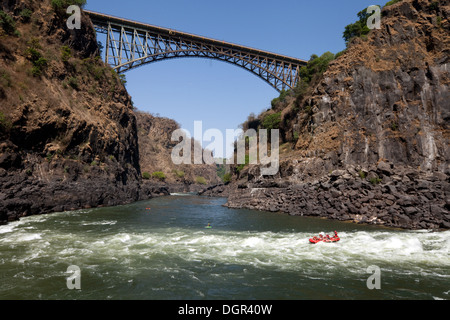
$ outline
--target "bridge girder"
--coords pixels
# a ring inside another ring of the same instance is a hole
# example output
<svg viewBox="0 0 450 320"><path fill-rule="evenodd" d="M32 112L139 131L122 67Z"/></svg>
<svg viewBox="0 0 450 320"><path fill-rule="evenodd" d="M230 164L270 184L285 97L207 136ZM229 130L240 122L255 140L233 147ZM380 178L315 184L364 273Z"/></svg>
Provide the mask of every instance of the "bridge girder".
<svg viewBox="0 0 450 320"><path fill-rule="evenodd" d="M163 60L187 57L208 58L227 62L243 68L259 77L268 83L278 91L293 88L297 85L301 67L306 65L306 61L221 41L150 25L101 14L89 11L85 11L90 17L97 32L106 33L105 59L119 74L147 64Z"/></svg>

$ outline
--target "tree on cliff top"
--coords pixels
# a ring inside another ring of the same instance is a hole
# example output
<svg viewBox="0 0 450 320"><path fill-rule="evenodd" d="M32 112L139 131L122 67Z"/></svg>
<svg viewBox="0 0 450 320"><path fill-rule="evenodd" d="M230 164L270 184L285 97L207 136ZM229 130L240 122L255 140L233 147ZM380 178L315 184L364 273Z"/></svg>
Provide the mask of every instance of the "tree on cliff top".
<svg viewBox="0 0 450 320"><path fill-rule="evenodd" d="M81 7L82 7L86 5L86 0L51 0L51 4L54 9L59 9L57 10L64 9L65 9L71 5L77 5Z"/></svg>
<svg viewBox="0 0 450 320"><path fill-rule="evenodd" d="M301 80L308 84L310 84L312 80L316 77L321 76L327 69L330 62L335 59L335 55L330 52L326 52L319 57L315 54L312 55L307 65L301 68L300 73Z"/></svg>
<svg viewBox="0 0 450 320"><path fill-rule="evenodd" d="M368 18L370 17L369 13L367 12L367 8L358 13L359 20L354 23L347 25L343 34L343 37L347 44L348 44L351 39L355 37L360 37L368 34L370 31L369 27L367 25Z"/></svg>

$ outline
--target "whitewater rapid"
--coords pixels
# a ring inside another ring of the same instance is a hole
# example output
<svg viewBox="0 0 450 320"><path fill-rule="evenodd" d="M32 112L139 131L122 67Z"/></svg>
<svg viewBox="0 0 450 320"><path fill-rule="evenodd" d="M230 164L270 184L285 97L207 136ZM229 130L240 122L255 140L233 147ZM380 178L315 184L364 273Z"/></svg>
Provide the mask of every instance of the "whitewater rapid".
<svg viewBox="0 0 450 320"><path fill-rule="evenodd" d="M161 206L167 214L162 219L158 214L158 206L152 206L152 213L142 211L137 215L110 213L105 209L81 211L31 217L0 227L0 269L4 285L0 290L0 297L7 296L12 288L26 292L32 281L41 281L64 278L68 266L77 265L91 276L92 283L108 283L108 287L115 288L118 283L135 284L142 281L152 288L152 297L160 298L183 297L187 288L199 286L197 297L222 296L223 292L211 292L208 286L231 287L227 292L234 292L239 285L245 284L246 292L239 292L244 296L250 290L260 290L253 297L266 296L269 286L289 285L289 276L299 279L298 295L310 283L323 283L352 288L348 295L363 290L368 266L378 266L387 282L399 288L409 281L415 291L418 283L439 287L432 297L448 299L450 290L450 231L440 232L418 231L396 231L384 229L364 229L346 226L346 230L339 233L341 241L337 243L326 243L310 244L308 239L319 232L285 228L274 231L239 228L235 229L213 224L213 229L204 229L204 225L181 224L179 215L169 215L170 209L166 201ZM130 288L121 287L122 294L129 294ZM280 297L290 297L288 288L282 288L287 291ZM318 229L317 231L331 232L334 230ZM54 290L53 285L48 284L48 290ZM153 219L147 225L144 219ZM145 296L147 290L139 293Z"/></svg>
<svg viewBox="0 0 450 320"><path fill-rule="evenodd" d="M324 265L343 267L350 271L358 272L368 264L403 265L413 264L418 266L427 266L442 270L442 277L448 277L450 268L450 231L442 232L415 231L394 233L387 231L370 232L362 231L340 233L341 241L333 244L327 243L310 244L308 239L315 234L300 232L278 233L272 232L224 231L219 229L203 230L172 228L152 229L148 233L136 232L120 232L107 235L98 240L89 230L90 226L112 227L118 223L114 220L88 221L80 221L79 225L86 227L86 234L72 234L63 229L49 230L38 230L38 225L46 220L49 216L41 216L26 219L0 227L1 245L8 248L22 247L26 249L13 259L20 257L20 261L32 261L38 252L49 257L57 254L62 258L81 252L85 252L106 259L113 256L117 259L135 256L148 259L160 254L177 256L187 261L211 260L223 263L231 263L254 266L262 268L271 267L283 270L304 270L310 262L322 261Z"/></svg>

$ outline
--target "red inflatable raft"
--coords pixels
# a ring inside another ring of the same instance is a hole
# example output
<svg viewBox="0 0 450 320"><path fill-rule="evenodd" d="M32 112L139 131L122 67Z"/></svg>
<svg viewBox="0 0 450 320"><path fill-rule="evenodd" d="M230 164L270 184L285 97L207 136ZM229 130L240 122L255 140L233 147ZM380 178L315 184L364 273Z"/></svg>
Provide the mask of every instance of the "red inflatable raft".
<svg viewBox="0 0 450 320"><path fill-rule="evenodd" d="M332 243L340 241L340 239L338 236L330 237L316 236L310 239L309 238L310 243L315 244L319 243L319 242Z"/></svg>

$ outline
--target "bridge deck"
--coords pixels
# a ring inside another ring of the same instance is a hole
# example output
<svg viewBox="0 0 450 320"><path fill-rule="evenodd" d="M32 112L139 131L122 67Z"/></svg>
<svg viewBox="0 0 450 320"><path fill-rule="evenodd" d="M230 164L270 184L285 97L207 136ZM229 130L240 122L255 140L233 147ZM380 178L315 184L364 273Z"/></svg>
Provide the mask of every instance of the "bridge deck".
<svg viewBox="0 0 450 320"><path fill-rule="evenodd" d="M265 81L279 91L287 88L295 88L300 78L300 69L307 64L307 61L245 46L161 27L104 14L85 10L84 12L89 16L98 32L107 34L105 60L119 73L153 62L169 59L185 57L191 57L210 58L234 64L251 72Z"/></svg>
<svg viewBox="0 0 450 320"><path fill-rule="evenodd" d="M176 36L195 41L200 41L205 43L209 43L213 45L218 45L231 48L237 50L254 54L266 56L270 58L281 60L291 63L302 65L306 65L308 61L300 59L253 48L219 40L170 29L130 20L113 16L91 11L85 10L83 11L89 15L94 24L104 27L108 27L108 22L119 24L122 26L139 29L144 32L147 31L151 31L172 36Z"/></svg>

